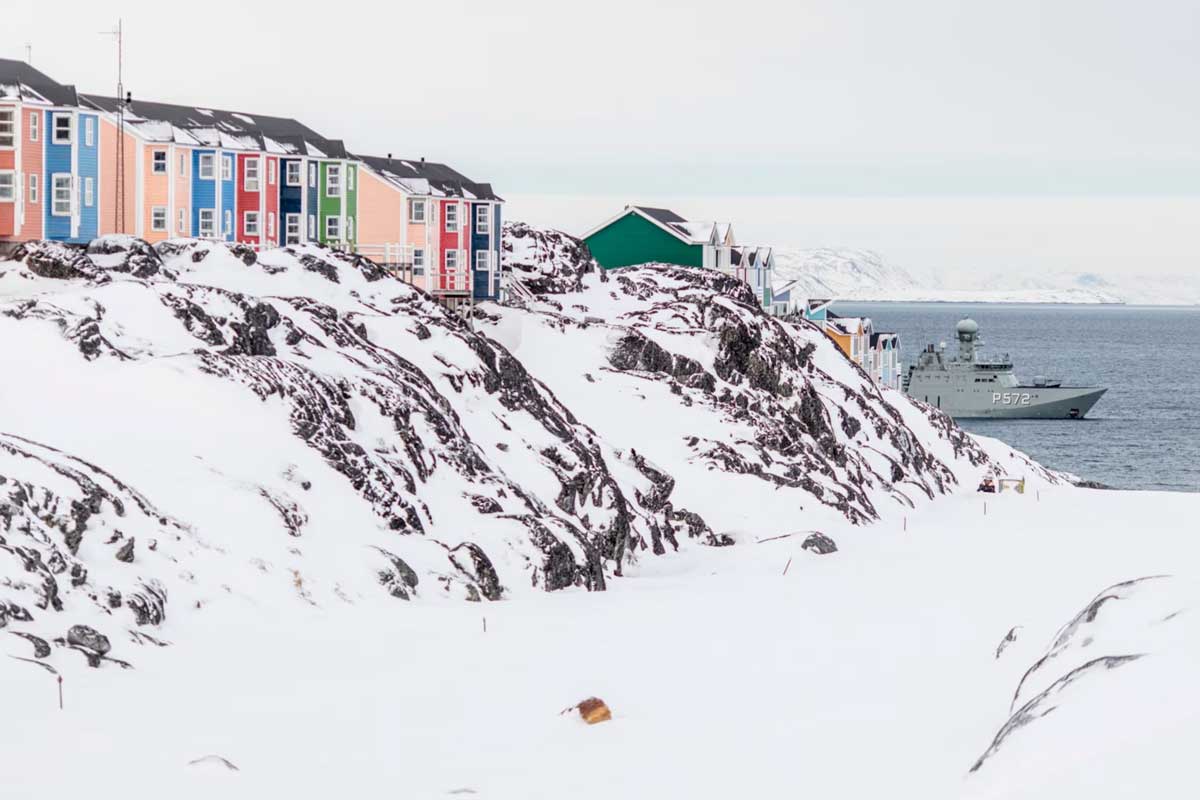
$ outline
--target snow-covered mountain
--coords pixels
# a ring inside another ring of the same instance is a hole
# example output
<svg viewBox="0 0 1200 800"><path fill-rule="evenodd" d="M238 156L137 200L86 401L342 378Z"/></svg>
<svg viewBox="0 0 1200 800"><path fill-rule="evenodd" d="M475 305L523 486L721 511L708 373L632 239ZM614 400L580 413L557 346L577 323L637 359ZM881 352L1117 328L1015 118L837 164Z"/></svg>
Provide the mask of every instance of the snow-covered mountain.
<svg viewBox="0 0 1200 800"><path fill-rule="evenodd" d="M482 305L465 321L364 259L310 246L265 252L180 239L152 248L133 239L104 239L88 253L58 245L31 245L0 267L0 647L0 781L5 799L103 792L129 797L307 797L397 791L412 797L774 796L800 786L823 796L866 796L919 785L923 796L1059 796L1088 777L1061 766L1108 755L1101 719L1115 697L1143 743L1158 723L1195 742L1185 703L1136 705L1149 688L1189 686L1195 628L1188 607L1194 498L1080 490L997 441L969 436L939 412L872 383L815 327L764 316L743 284L712 272L651 265L603 274L574 238L516 225L506 232L513 302ZM614 707L614 720L591 729L561 710L595 693ZM1024 494L978 495L973 490L985 472L1026 478ZM1107 760L1135 776L1137 762Z"/></svg>
<svg viewBox="0 0 1200 800"><path fill-rule="evenodd" d="M1153 305L1190 305L1200 303L1200 284L1148 275L1132 275L1118 284L1096 273L1059 273L1033 277L1001 273L977 275L964 272L940 273L917 278L903 268L889 263L878 254L870 251L825 248L808 250L776 249L776 287L795 279L802 296L862 301L899 301L1099 304L1127 303Z"/></svg>

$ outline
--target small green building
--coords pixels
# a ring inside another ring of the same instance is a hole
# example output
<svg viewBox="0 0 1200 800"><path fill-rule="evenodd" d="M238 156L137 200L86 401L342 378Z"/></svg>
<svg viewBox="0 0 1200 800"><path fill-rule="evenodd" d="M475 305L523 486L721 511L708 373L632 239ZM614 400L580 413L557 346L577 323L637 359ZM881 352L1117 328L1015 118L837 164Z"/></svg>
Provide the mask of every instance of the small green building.
<svg viewBox="0 0 1200 800"><path fill-rule="evenodd" d="M728 268L730 249L734 243L731 225L708 222L690 222L671 210L627 205L623 211L585 234L583 238L597 262L606 269L656 262L684 266L715 268Z"/></svg>

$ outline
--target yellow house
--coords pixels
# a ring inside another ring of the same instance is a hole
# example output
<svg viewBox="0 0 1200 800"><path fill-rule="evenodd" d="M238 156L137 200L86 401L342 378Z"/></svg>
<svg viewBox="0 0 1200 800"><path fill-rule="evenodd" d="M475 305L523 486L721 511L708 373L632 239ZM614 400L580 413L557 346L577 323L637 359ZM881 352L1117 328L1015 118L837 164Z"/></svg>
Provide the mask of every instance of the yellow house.
<svg viewBox="0 0 1200 800"><path fill-rule="evenodd" d="M870 318L842 317L829 313L827 323L826 332L838 345L849 358L861 367L866 368L870 341L873 328Z"/></svg>

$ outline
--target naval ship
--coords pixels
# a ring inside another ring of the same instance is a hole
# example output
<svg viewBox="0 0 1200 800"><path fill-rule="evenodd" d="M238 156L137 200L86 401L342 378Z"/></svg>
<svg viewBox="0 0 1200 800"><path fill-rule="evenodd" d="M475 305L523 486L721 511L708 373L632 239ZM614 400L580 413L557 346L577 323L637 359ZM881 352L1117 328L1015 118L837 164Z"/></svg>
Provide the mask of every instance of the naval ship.
<svg viewBox="0 0 1200 800"><path fill-rule="evenodd" d="M978 323L970 319L963 319L957 325L958 353L956 357L946 357L944 343L937 350L931 343L920 354L916 363L909 366L903 382L903 389L910 396L934 405L955 418L1058 419L1082 419L1107 390L1103 388L1062 386L1060 382L1036 377L1031 385L1021 384L1013 373L1013 365L1007 356L992 359L979 357L976 351L980 344Z"/></svg>

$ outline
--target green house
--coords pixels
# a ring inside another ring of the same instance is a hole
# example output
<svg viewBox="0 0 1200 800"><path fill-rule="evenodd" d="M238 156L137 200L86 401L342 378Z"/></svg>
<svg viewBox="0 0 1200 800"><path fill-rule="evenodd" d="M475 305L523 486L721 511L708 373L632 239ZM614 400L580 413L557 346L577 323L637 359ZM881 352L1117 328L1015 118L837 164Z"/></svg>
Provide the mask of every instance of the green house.
<svg viewBox="0 0 1200 800"><path fill-rule="evenodd" d="M667 209L633 206L627 206L622 212L586 233L583 238L597 262L606 269L649 263L661 263L728 270L734 241L732 226L726 223L692 222Z"/></svg>

